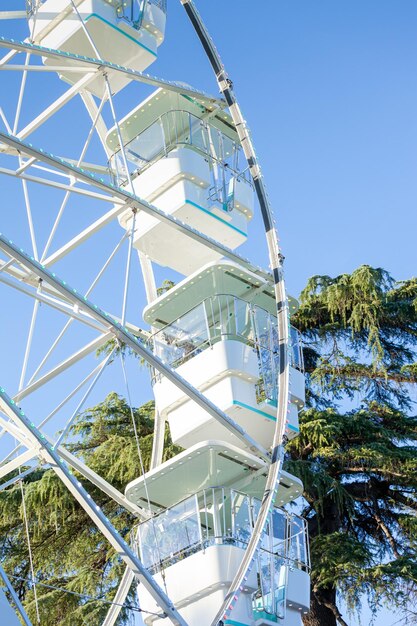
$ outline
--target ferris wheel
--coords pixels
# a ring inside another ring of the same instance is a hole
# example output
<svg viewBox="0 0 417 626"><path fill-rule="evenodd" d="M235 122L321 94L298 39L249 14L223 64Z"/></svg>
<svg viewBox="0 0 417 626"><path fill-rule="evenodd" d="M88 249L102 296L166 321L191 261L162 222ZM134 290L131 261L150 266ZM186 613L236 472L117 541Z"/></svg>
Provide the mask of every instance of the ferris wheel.
<svg viewBox="0 0 417 626"><path fill-rule="evenodd" d="M220 96L148 74L146 69L162 55L167 13L166 0L29 0L17 10L0 12L2 32L0 39L0 166L2 201L0 236L0 292L5 303L1 340L6 358L0 383L0 425L3 442L0 490L20 483L24 499L24 478L41 465L52 469L127 566L103 626L115 624L135 578L146 624L166 622L191 626L299 624L309 605L309 566L305 521L281 508L302 494L302 482L283 471L283 444L298 433L298 412L305 402L301 345L289 318L297 303L286 295L281 251L268 197L251 137L222 61L192 0L180 0L211 65L220 91ZM151 468L138 467L138 477L121 493L65 447L73 423L89 403L117 387L131 400L137 392L137 356L146 364L156 404ZM138 519L129 539L120 535L84 487L90 482ZM270 268L260 268L236 250L250 235L250 223L255 213L262 217ZM11 622L31 624L6 572L0 567L3 589L0 601ZM163 463L165 426L168 422L172 438L185 451ZM156 288L165 271L173 279L165 290Z"/></svg>

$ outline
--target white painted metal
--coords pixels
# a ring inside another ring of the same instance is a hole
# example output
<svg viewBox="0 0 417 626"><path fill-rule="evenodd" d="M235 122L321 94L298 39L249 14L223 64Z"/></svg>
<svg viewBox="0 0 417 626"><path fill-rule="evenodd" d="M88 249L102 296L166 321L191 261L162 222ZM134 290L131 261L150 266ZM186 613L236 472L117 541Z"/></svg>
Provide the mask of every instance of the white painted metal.
<svg viewBox="0 0 417 626"><path fill-rule="evenodd" d="M14 471L21 466L25 464L29 461L34 458L35 454L32 450L28 450L19 456L5 464L0 466L0 478L2 478L12 471Z"/></svg>
<svg viewBox="0 0 417 626"><path fill-rule="evenodd" d="M96 165L87 168L78 161L72 159L67 161L46 153L19 139L20 133L31 133L33 129L41 129L65 106L72 100L71 89L49 106L22 131L18 132L16 121L13 134L0 133L0 151L19 155L19 168L12 175L22 174L24 181L35 182L34 178L25 172L32 167L38 167L38 163L45 163L49 168L42 168L46 175L44 180L35 181L50 186L57 186L52 176L57 170L69 179L70 185L60 185L67 193L67 199L74 193L114 203L115 207L104 216L95 221L71 238L48 256L47 249L56 232L51 232L48 244L42 255L42 265L35 263L22 251L11 245L5 238L1 237L1 246L6 253L17 259L19 264L27 269L27 274L15 265L3 264L2 268L7 270L15 279L23 277L25 281L35 286L38 279L42 280L44 291L54 296L42 294L42 299L37 293L36 306L40 302L53 301L60 310L65 311L76 320L89 320L91 324L95 324L102 337L115 337L126 345L137 354L146 359L163 377L154 387L161 410L157 414L152 465L157 466L161 460L163 448L163 436L166 416L171 415L171 430L175 434L174 415L177 410L177 426L181 426L181 410L189 423L200 419L207 424L207 433L211 434L218 429L222 440L227 440L232 432L238 439L238 444L244 447L248 447L263 459L265 470L259 466L255 473L260 482L258 486L267 481L264 502L247 554L231 558L236 566L226 574L220 576L230 587L229 593L224 585L214 601L215 592L211 600L209 615L203 600L196 600L199 591L198 586L202 589L203 582L199 581L194 590L184 587L175 592L175 604L183 602L187 606L185 615L189 618L190 626L197 624L205 626L212 622L217 625L217 618L230 615L230 596L239 595L241 584L237 582L244 579L247 569L247 562L251 555L256 554L257 544L262 535L263 526L269 505L277 493L277 480L281 473L282 451L278 448L283 431L283 410L287 408L284 403L290 399L301 404L304 400L302 375L294 369L292 378L295 382L291 397L287 395L287 388L289 368L286 362L289 337L285 293L281 271L282 261L270 217L269 205L264 193L263 184L256 158L245 126L223 67L216 73L221 89L229 105L232 116L230 120L231 127L235 124L249 163L266 223L267 236L278 304L278 315L280 331L281 357L281 365L280 384L283 390L280 394L277 425L274 437L272 431L268 430L266 434L248 419L245 424L253 437L248 437L246 432L227 416L231 408L224 405L225 393L225 385L230 387L229 399L235 398L237 388L239 397L247 396L249 387L253 387L258 372L253 356L243 343L237 346L226 345L239 342L224 342L213 347L209 358L202 361L199 369L195 360L193 372L192 360L180 367L187 369L184 378L161 361L157 348L154 355L142 345L124 326L126 309L127 281L121 321L122 325L113 314L111 316L84 299L47 270L47 266L65 260L75 253L97 233L118 218L123 227L130 231L132 211L138 211L134 240L134 246L150 255L146 257L140 253L140 261L150 304L155 298L155 283L149 257L188 274L201 267L206 260L218 259L222 256L228 257L241 267L252 272L255 279L269 281L271 277L266 272L255 267L248 261L232 251L242 240L235 240L219 235L219 228L210 231L210 222L214 217L195 220L192 213L185 213L179 209L185 204L185 200L200 201L201 189L208 188L210 181L206 175L198 177L194 175L205 165L196 163L188 181L175 180L185 171L193 169L188 161L194 159L186 154L187 150L183 148L186 157L181 162L181 148L179 157L171 155L171 161L178 160L176 176L163 171L158 163L159 173L153 166L148 169L149 175L145 171L133 181L135 195L125 190L107 184L105 178L91 176L90 171L99 171L100 166ZM109 149L105 136L107 131L101 113L101 108L104 104L104 99L98 108L91 93L102 93L103 85L107 85L110 109L117 128L119 144L125 130L119 130L115 108L110 90L107 76L111 76L112 90L116 82L116 86L134 80L167 88L178 94L185 93L190 97L198 99L202 106L212 108L206 119L215 117L216 107L224 108L224 102L207 97L201 92L152 77L121 67L117 68L106 60L85 58L80 60L75 54L63 54L45 47L24 43L11 42L1 38L0 47L14 46L15 50L44 56L44 61L56 70L67 72L65 79L72 83L76 79L78 70L88 77L83 89L81 85L74 87L74 95L80 94L93 121L93 125L107 154ZM70 18L71 4L83 18L84 5L96 2L97 6L102 5L104 0L46 0L45 4L61 8L56 14L56 19L49 24L43 24L37 32L39 41L49 37L54 37L59 30L67 35L74 26ZM181 0L188 12L194 15L194 24L201 39L206 39L206 50L213 65L221 63L200 19L195 13L193 3L188 0ZM254 625L249 594L246 600L238 597L233 617L243 624ZM77 352L68 357L42 377L31 381L35 385L44 379L46 383L53 380L66 362L71 366L82 358L82 353L77 358ZM116 597L116 602L123 604L133 579L132 569L127 568ZM103 35L99 32L92 40L91 33L86 29L85 15L81 22L81 30L85 39L92 48L95 58L100 56L99 50L95 44ZM41 77L44 72L26 64L25 66L9 66L9 71L22 71L25 78L27 72L32 71ZM121 607L112 606L105 622L105 626L114 625ZM222 381L218 378L221 371L214 371L219 361L217 352L221 353L224 363ZM246 366L235 363L236 359L235 351L245 352ZM203 572L209 562L202 559L202 555L193 555L197 558L199 571ZM248 214L252 213L251 203L242 196L240 200L241 207L246 207ZM271 457L266 453L273 439L273 454L271 468L267 477L265 473L270 464ZM224 219L221 228L228 232L227 219L224 213L220 213L216 216ZM120 494L110 491L105 492L121 504ZM295 404L290 404L290 421L296 418ZM292 615L288 615L285 626L293 626L299 622L292 622ZM194 428L196 441L200 440L204 432ZM192 440L187 441L173 435L175 439L186 445L192 445ZM222 558L219 554L212 563L215 570ZM13 50L0 63L8 63L13 57ZM191 561L185 559L181 566L183 570L189 568ZM35 293L25 285L18 285L23 287L27 295ZM194 264L182 262L184 257L195 259ZM145 516L149 513L136 507L136 513ZM238 484L247 485L247 478L242 477ZM184 249L185 255L178 254L179 247L178 242ZM92 481L99 486L100 477L95 476ZM148 580L153 598L156 590ZM104 196L90 190L96 189L109 195ZM80 183L88 185L88 189L76 186ZM28 156L28 161L22 162L22 155ZM181 579L174 579L183 581L190 579L181 575ZM126 328L132 328L132 323L126 322ZM89 472L88 468L83 468L85 477ZM207 377L211 370L213 375L210 381ZM208 394L208 399L201 395L201 391ZM270 408L270 416L274 417L274 410ZM307 600L303 599L303 607L307 607ZM246 231L242 226L243 240ZM210 402L210 393L215 402ZM15 428L9 425L10 433ZM188 601L183 600L188 592ZM129 268L125 276L128 281ZM29 385L29 393L34 389ZM211 207L203 206L207 211ZM89 79L94 79L90 86ZM256 288L262 290L261 284ZM228 607L225 613L226 600ZM77 45L77 53L81 48ZM173 212L171 207L177 207ZM237 226L233 220L232 226ZM258 465L263 463L258 459ZM66 453L60 448L59 452ZM173 569L169 576L173 576ZM11 279L5 277L11 283ZM222 608L218 610L220 603Z"/></svg>
<svg viewBox="0 0 417 626"><path fill-rule="evenodd" d="M80 459L70 453L62 446L57 446L51 438L44 436L45 442L53 446L58 451L60 456L66 461L71 468L77 471L88 480L125 509L132 513L140 519L145 520L149 518L149 512L142 507L137 505L129 500L121 493L109 483L90 468ZM0 479L36 458L41 457L39 447L33 448L33 443L21 429L15 424L0 417L0 425L2 425L3 429L13 434L16 439L20 441L20 446L15 449L17 450L22 446L29 447L29 449L4 465L0 465Z"/></svg>
<svg viewBox="0 0 417 626"><path fill-rule="evenodd" d="M112 72L127 76L129 80L139 82L157 87L163 87L177 93L185 94L203 103L208 103L219 107L224 108L225 104L224 100L211 96L182 83L164 80L154 76L129 68L121 66L115 67L113 63L103 59L97 59L85 57L81 59L75 54L65 53L25 41L13 41L5 37L0 37L0 48L13 49L0 60L0 68L14 58L18 51L30 52L30 53L50 59L69 59L76 65L83 66L92 70L111 69Z"/></svg>
<svg viewBox="0 0 417 626"><path fill-rule="evenodd" d="M25 397L49 382L55 378L61 373L66 370L89 354L94 352L108 341L111 336L110 334L104 334L95 339L85 346L62 361L55 367L23 389L16 394L16 400L20 401Z"/></svg>
<svg viewBox="0 0 417 626"><path fill-rule="evenodd" d="M0 576L7 590L10 594L21 618L23 622L26 626L32 626L32 625L19 599L2 566L0 564ZM2 589L0 589L0 610L4 626L20 626L21 623L7 600Z"/></svg>
<svg viewBox="0 0 417 626"><path fill-rule="evenodd" d="M81 89L85 88L94 77L94 73L89 73L84 76L74 85L70 88L54 102L50 105L24 128L16 135L21 139L25 139L68 103L71 99L75 97Z"/></svg>
<svg viewBox="0 0 417 626"><path fill-rule="evenodd" d="M36 274L54 287L59 292L70 301L80 306L80 309L87 311L97 320L104 323L108 331L142 357L153 367L177 385L199 405L204 407L209 414L220 421L228 428L252 450L259 454L262 458L269 459L269 453L260 445L245 433L243 429L204 396L171 368L165 365L162 360L158 357L116 320L79 294L76 290L67 285L66 281L58 279L42 265L33 260L23 250L19 248L10 240L0 233L0 248Z"/></svg>
<svg viewBox="0 0 417 626"><path fill-rule="evenodd" d="M0 11L0 20L24 19L26 19L27 15L26 11Z"/></svg>
<svg viewBox="0 0 417 626"><path fill-rule="evenodd" d="M213 620L213 626L228 616L233 609L234 599L239 597L239 592L252 564L264 530L269 510L277 489L281 473L284 453L282 446L285 433L285 423L289 400L289 343L290 339L286 292L282 266L283 262L277 234L273 221L273 216L255 151L246 125L233 91L233 85L227 74L216 48L203 22L191 0L180 0L206 52L215 74L220 90L225 97L243 148L254 183L265 228L270 262L274 277L278 324L280 360L280 371L278 379L279 390L276 427L272 444L273 455L261 508L246 552L239 569L231 585L225 600Z"/></svg>
<svg viewBox="0 0 417 626"><path fill-rule="evenodd" d="M25 169L30 168L37 159L31 159L22 166L14 170L4 168L0 168L0 174L11 176L46 186L66 191L70 191L75 194L81 195L95 199L101 200L105 202L114 203L115 199L111 197L96 193L91 191L65 184L45 178L24 174Z"/></svg>
<svg viewBox="0 0 417 626"><path fill-rule="evenodd" d="M1 282L23 293L28 296L49 306L77 320L81 321L95 330L102 331L103 329L98 323L91 319L91 317L82 313L81 314L65 302L59 301L55 298L35 291L21 282L14 281L7 276L0 275L0 282Z"/></svg>
<svg viewBox="0 0 417 626"><path fill-rule="evenodd" d="M121 212L125 210L124 206L119 205L106 213L99 218L93 223L82 231L76 236L48 257L43 260L43 264L48 267L52 266L54 264L90 238L90 237L98 232L117 217Z"/></svg>
<svg viewBox="0 0 417 626"><path fill-rule="evenodd" d="M7 394L4 389L0 387L0 408L22 431L30 442L32 447L39 449L39 453L45 461L49 463L63 483L86 512L112 546L134 573L158 604L165 612L173 624L185 626L187 624L173 606L169 599L152 577L142 565L128 545L114 528L87 492L68 469L65 462L53 446L45 443L45 438L30 421L23 412Z"/></svg>
<svg viewBox="0 0 417 626"><path fill-rule="evenodd" d="M126 207L133 207L157 218L162 222L170 224L171 228L186 233L188 237L215 251L220 255L229 258L245 268L264 278L271 279L271 275L260 267L254 266L251 262L215 240L205 235L147 202L122 189L106 184L103 180L93 176L92 174L88 175L82 170L59 158L45 151L35 148L30 144L20 141L15 137L0 131L0 141L30 156L35 156L39 160L47 163L58 169L74 176L81 181L112 194L119 200L126 203Z"/></svg>

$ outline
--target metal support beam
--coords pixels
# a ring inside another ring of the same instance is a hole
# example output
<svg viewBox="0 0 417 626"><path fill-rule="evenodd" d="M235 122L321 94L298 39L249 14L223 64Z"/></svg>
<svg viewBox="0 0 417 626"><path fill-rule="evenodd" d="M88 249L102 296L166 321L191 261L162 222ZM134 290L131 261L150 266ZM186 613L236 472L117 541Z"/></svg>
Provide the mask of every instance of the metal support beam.
<svg viewBox="0 0 417 626"><path fill-rule="evenodd" d="M102 117L99 113L99 109L92 94L85 90L80 92L80 95L88 112L90 117L93 121L97 119L96 128L97 133L103 148L108 158L110 157L111 151L106 143L105 139L107 135L108 130L106 125Z"/></svg>
<svg viewBox="0 0 417 626"><path fill-rule="evenodd" d="M33 163L38 159L31 159L16 170L4 168L0 168L0 174L25 180L29 182L32 182L65 191L69 191L75 194L89 197L111 203L116 204L117 200L113 197L97 193L87 190L44 178L35 176L28 174L24 174L25 170L33 165ZM88 165L87 167L83 164L84 169L88 169Z"/></svg>
<svg viewBox="0 0 417 626"><path fill-rule="evenodd" d="M222 411L173 369L168 366L143 343L133 335L115 319L81 294L74 288L68 285L66 281L59 278L25 252L5 236L0 233L0 248L8 255L13 257L21 264L47 283L53 286L59 293L73 304L88 313L97 321L103 323L106 329L140 356L146 360L150 365L163 375L186 395L194 401L212 417L225 427L256 454L267 460L271 459L269 453L257 442L245 432L243 428Z"/></svg>
<svg viewBox="0 0 417 626"><path fill-rule="evenodd" d="M53 446L46 442L45 437L28 418L25 414L7 394L4 388L0 387L0 408L14 423L31 442L34 449L38 448L41 456L50 466L108 541L129 567L173 623L178 626L188 626L165 593L159 586L143 565L124 539L120 535L98 506L76 478Z"/></svg>
<svg viewBox="0 0 417 626"><path fill-rule="evenodd" d="M128 511L140 519L145 520L149 518L150 512L138 506L127 499L123 494L90 468L80 459L72 454L62 446L57 447L58 454L66 461L71 468L79 473L112 499ZM30 461L40 456L39 448L35 450L31 447L31 443L27 438L20 428L18 428L14 422L8 422L4 419L0 417L0 426L14 436L21 444L29 449L11 461L0 467L0 479L9 473L26 464ZM12 479L6 483L0 485L0 491L13 482L16 479ZM50 437L44 435L45 442L51 445L55 445ZM21 476L25 476L25 471Z"/></svg>
<svg viewBox="0 0 417 626"><path fill-rule="evenodd" d="M102 179L84 171L80 168L70 164L63 159L45 151L35 148L31 145L8 133L0 132L0 141L13 148L19 153L23 153L71 175L83 182L91 185L113 195L127 205L125 209L132 208L140 210L181 232L219 254L228 258L264 279L271 281L272 277L269 273L256 266L230 249L220 244L215 240L205 235L171 215L124 189L107 183Z"/></svg>
<svg viewBox="0 0 417 626"><path fill-rule="evenodd" d="M14 459L5 464L0 467L0 479L15 470L24 465L34 458L36 454L32 449L26 451ZM25 439L22 445L28 445ZM6 428L6 423L3 421L1 422L4 423L4 427ZM20 437L15 437L18 438L20 441Z"/></svg>
<svg viewBox="0 0 417 626"><path fill-rule="evenodd" d="M0 484L0 491L2 491L22 480L24 478L35 472L39 467L38 463L36 465L31 467L23 472L22 472L13 478L5 482Z"/></svg>
<svg viewBox="0 0 417 626"><path fill-rule="evenodd" d="M153 86L162 88L188 96L199 101L202 101L215 107L224 108L225 102L220 99L178 82L166 80L135 70L111 63L102 59L96 59L70 53L49 48L23 41L16 41L4 37L0 37L0 48L9 48L15 51L22 52L26 52L48 58L55 58L69 60L73 60L77 66L84 65L85 71L109 70L117 73L126 75L132 80Z"/></svg>
<svg viewBox="0 0 417 626"><path fill-rule="evenodd" d="M222 604L212 622L212 626L217 626L229 617L242 588L245 579L254 560L270 510L274 502L280 479L284 455L283 444L289 400L289 344L290 340L288 307L283 270L283 257L281 253L272 208L269 201L260 167L250 134L233 89L233 83L228 75L212 39L192 0L180 0L200 41L215 74L220 91L227 103L246 158L253 181L264 225L269 255L270 266L272 271L277 309L277 320L279 343L279 372L277 384L279 389L276 424L272 444L272 456L260 509L253 531L241 563Z"/></svg>
<svg viewBox="0 0 417 626"><path fill-rule="evenodd" d="M77 362L98 349L108 341L111 336L109 332L105 334L101 335L62 361L55 367L29 385L24 388L16 394L16 400L20 401L25 397L29 395L68 369Z"/></svg>
<svg viewBox="0 0 417 626"><path fill-rule="evenodd" d="M9 286L42 303L46 304L72 318L100 332L104 331L101 325L94 321L90 316L83 313L76 312L76 310L66 302L59 301L55 298L46 296L40 292L32 290L26 285L28 284L37 290L38 282L34 279L33 274L26 274L19 269L10 265L16 260L12 259L6 263L0 262L0 282ZM127 328L135 335L146 341L151 336L150 332L140 328L130 322L126 322ZM43 285L44 292L48 292L56 296L57 292L52 286ZM15 278L16 281L10 280L7 276L3 276L1 272L6 272Z"/></svg>
<svg viewBox="0 0 417 626"><path fill-rule="evenodd" d="M19 291L32 298L51 307L67 316L77 320L97 331L102 332L103 328L88 316L78 313L67 303L59 301L40 292L35 291L20 281L24 279L20 278L17 278L18 283L7 276L2 276L0 273L0 282Z"/></svg>
<svg viewBox="0 0 417 626"><path fill-rule="evenodd" d="M149 518L150 514L147 510L141 508L130 501L119 491L85 464L80 459L69 452L63 446L59 446L58 451L59 455L75 470L77 471L104 493L131 513L142 520L145 520Z"/></svg>
<svg viewBox="0 0 417 626"><path fill-rule="evenodd" d="M21 139L26 138L44 123L48 119L69 102L72 98L78 94L80 90L84 88L95 78L95 74L90 72L82 78L57 99L23 129L16 135Z"/></svg>
<svg viewBox="0 0 417 626"><path fill-rule="evenodd" d="M93 235L98 232L108 224L115 220L122 213L127 210L125 206L121 205L111 209L61 247L44 260L44 265L49 267L61 259L74 249L90 238Z"/></svg>
<svg viewBox="0 0 417 626"><path fill-rule="evenodd" d="M26 11L0 11L0 20L24 19L26 19L27 15Z"/></svg>
<svg viewBox="0 0 417 626"><path fill-rule="evenodd" d="M13 587L10 582L4 569L0 566L0 576L12 598L12 599L25 626L33 626L27 615ZM2 612L2 621L5 620L4 624L9 624L8 620L12 617L3 614ZM19 623L17 619L15 623Z"/></svg>

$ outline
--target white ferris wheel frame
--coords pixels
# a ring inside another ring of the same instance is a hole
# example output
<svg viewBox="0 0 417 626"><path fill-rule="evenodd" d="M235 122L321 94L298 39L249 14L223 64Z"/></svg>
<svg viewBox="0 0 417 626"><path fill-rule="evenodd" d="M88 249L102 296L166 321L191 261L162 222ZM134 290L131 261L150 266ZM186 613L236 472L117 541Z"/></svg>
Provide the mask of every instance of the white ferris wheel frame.
<svg viewBox="0 0 417 626"><path fill-rule="evenodd" d="M44 375L20 390L13 400L4 389L0 387L0 408L10 421L0 419L2 429L12 434L27 451L0 467L0 478L38 456L55 471L126 564L126 570L103 626L109 626L115 623L134 578L138 577L173 624L186 624L164 592L72 474L72 469L76 470L111 498L142 519L146 517L147 512L132 504L116 489L61 446L55 447L24 414L17 404L28 394L104 344L111 337L116 337L163 375L242 441L254 452L270 464L265 491L258 517L242 563L221 607L213 621L214 626L229 616L253 561L270 510L277 492L282 468L284 434L289 401L289 330L288 307L283 274L283 261L272 211L266 192L256 153L230 81L216 49L192 0L180 0L201 42L214 71L223 98L206 97L202 92L100 59L81 57L35 45L28 41L20 42L0 37L0 48L10 50L0 61L0 71L43 72L56 72L60 67L31 66L28 61L30 55L70 59L77 63L71 70L85 75L21 130L8 127L9 132L0 132L0 150L19 157L18 169L0 168L0 174L19 178L24 186L29 182L47 185L66 192L93 198L114 205L111 209L52 254L38 260L20 248L3 234L0 235L0 248L9 259L0 266L0 282L17 289L34 299L36 305L41 302L100 332L99 336ZM143 344L149 334L122 320L114 318L57 276L49 268L129 208L134 212L141 210L264 278L271 280L271 274L253 265L250 261L125 189L110 185L100 178L100 168L80 162L70 162L48 153L26 141L29 136L77 95L81 96L93 122L91 133L96 129L101 139L105 128L100 108L84 88L101 73L105 76L108 70L128 75L131 80L177 92L198 99L204 96L216 109L228 107L240 139L254 184L264 224L277 305L280 364L278 384L279 388L276 427L271 451L265 450L236 423ZM70 184L25 173L35 162L45 174L61 172ZM26 17L25 11L0 12L0 20ZM23 66L11 63L19 52L25 52L28 58ZM161 448L153 454L153 466L159 465L161 454ZM163 429L155 419L155 441ZM77 187L77 183L87 183L89 188ZM43 290L38 289L40 279Z"/></svg>

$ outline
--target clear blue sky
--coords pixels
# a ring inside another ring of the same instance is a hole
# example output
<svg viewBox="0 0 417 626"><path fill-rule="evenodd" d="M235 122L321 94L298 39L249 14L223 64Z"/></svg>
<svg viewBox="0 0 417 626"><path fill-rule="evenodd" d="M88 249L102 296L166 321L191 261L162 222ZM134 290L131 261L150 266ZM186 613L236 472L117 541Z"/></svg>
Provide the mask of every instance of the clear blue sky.
<svg viewBox="0 0 417 626"><path fill-rule="evenodd" d="M400 280L416 274L417 190L417 4L415 0L255 0L199 0L198 6L206 21L233 81L245 115L251 128L275 211L286 261L286 274L290 291L297 296L311 274L337 274L351 271L362 263L384 267ZM158 61L149 71L161 76L184 81L212 92L216 91L211 71L178 0L168 0L167 36ZM241 252L260 263L266 262L260 222L254 224L249 241ZM399 618L384 611L376 621L377 626L390 626ZM25 35L23 26L0 24L6 34ZM23 1L3 0L4 9L23 8ZM364 608L362 624L367 626L371 618ZM60 130L70 142L71 126ZM3 91L5 109L14 107ZM7 217L2 207L2 221ZM136 101L125 106L132 109Z"/></svg>

